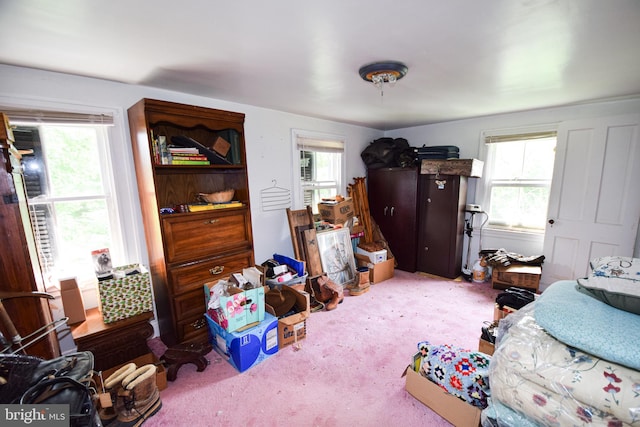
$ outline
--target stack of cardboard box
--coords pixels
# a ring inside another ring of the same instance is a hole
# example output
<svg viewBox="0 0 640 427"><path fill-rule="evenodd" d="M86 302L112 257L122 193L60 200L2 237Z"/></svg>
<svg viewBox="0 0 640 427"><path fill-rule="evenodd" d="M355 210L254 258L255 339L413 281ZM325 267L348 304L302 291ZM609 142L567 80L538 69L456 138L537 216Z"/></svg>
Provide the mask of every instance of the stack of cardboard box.
<svg viewBox="0 0 640 427"><path fill-rule="evenodd" d="M304 308L295 312L279 318L275 316L274 308L265 303L265 294L270 291L268 286L261 286L246 290L233 290L234 286L227 286L229 295L219 295L220 308L215 310L208 309L205 316L209 329L211 343L216 351L225 357L230 364L241 373L274 355L281 349L305 338L307 333L306 320L310 314L310 297L308 293L291 288L287 290L301 294L302 298L306 303ZM220 282L205 284L205 297L208 307L211 291ZM238 321L230 322L231 316L221 316L220 311L224 312L229 310L238 312ZM239 302L232 299L239 295L243 301ZM253 267L261 272L261 267ZM240 279L236 278L233 282L237 283ZM220 321L227 318L226 322Z"/></svg>

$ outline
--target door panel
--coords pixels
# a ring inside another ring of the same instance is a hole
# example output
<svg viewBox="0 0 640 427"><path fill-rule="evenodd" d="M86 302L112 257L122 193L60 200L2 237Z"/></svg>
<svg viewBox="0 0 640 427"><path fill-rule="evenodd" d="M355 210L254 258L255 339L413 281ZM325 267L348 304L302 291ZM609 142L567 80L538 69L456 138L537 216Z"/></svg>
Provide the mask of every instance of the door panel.
<svg viewBox="0 0 640 427"><path fill-rule="evenodd" d="M632 256L640 214L640 198L635 187L640 180L640 114L607 118L582 120L563 123L559 128L555 168L551 190L544 246L545 260L542 279L543 287L556 281L584 277L589 273L589 259L610 255Z"/></svg>
<svg viewBox="0 0 640 427"><path fill-rule="evenodd" d="M416 241L418 168L384 168L382 169L369 169L368 174L368 192L370 213L377 224L388 243L391 251L395 257L398 269L412 272L416 271Z"/></svg>
<svg viewBox="0 0 640 427"><path fill-rule="evenodd" d="M466 199L466 177L447 175L441 175L437 178L433 175L420 175L420 182L417 266L419 271L449 278L457 278L461 272L464 213L464 206Z"/></svg>

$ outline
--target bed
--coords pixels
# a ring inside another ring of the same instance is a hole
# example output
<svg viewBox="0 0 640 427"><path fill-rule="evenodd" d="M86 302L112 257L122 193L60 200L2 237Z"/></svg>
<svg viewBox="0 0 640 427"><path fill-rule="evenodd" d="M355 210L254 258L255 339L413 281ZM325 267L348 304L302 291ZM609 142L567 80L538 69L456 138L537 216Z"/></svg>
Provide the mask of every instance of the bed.
<svg viewBox="0 0 640 427"><path fill-rule="evenodd" d="M490 397L488 407L482 413L483 427L502 426L640 426L640 298L640 260L631 258L605 257L591 261L592 274L584 279L556 282L546 289L539 298L501 321L495 350L489 368Z"/></svg>

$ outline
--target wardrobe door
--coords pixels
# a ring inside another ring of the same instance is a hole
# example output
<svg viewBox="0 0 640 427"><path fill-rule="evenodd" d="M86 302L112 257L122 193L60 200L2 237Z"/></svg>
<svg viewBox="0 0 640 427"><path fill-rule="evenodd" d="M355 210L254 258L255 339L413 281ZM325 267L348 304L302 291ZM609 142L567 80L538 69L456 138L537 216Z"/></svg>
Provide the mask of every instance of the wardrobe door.
<svg viewBox="0 0 640 427"><path fill-rule="evenodd" d="M421 175L419 187L418 246L417 257L417 269L422 272L428 273L448 278L457 278L461 272L464 223L464 206L466 198L466 177L455 175Z"/></svg>
<svg viewBox="0 0 640 427"><path fill-rule="evenodd" d="M418 177L418 168L383 168L381 169L372 169L368 171L368 187L369 205L371 216L378 225L396 260L398 269L412 272L416 270L417 189Z"/></svg>

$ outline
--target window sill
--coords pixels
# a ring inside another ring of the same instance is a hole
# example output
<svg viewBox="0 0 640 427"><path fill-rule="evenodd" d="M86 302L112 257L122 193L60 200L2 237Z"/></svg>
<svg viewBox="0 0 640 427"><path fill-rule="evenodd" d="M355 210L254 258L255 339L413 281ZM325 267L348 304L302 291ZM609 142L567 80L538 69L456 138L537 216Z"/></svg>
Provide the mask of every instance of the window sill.
<svg viewBox="0 0 640 427"><path fill-rule="evenodd" d="M522 238L534 238L538 237L543 238L544 236L544 231L530 231L518 229L514 229L491 227L487 227L482 229L482 233L488 235L501 236L499 235L518 236L522 236Z"/></svg>

